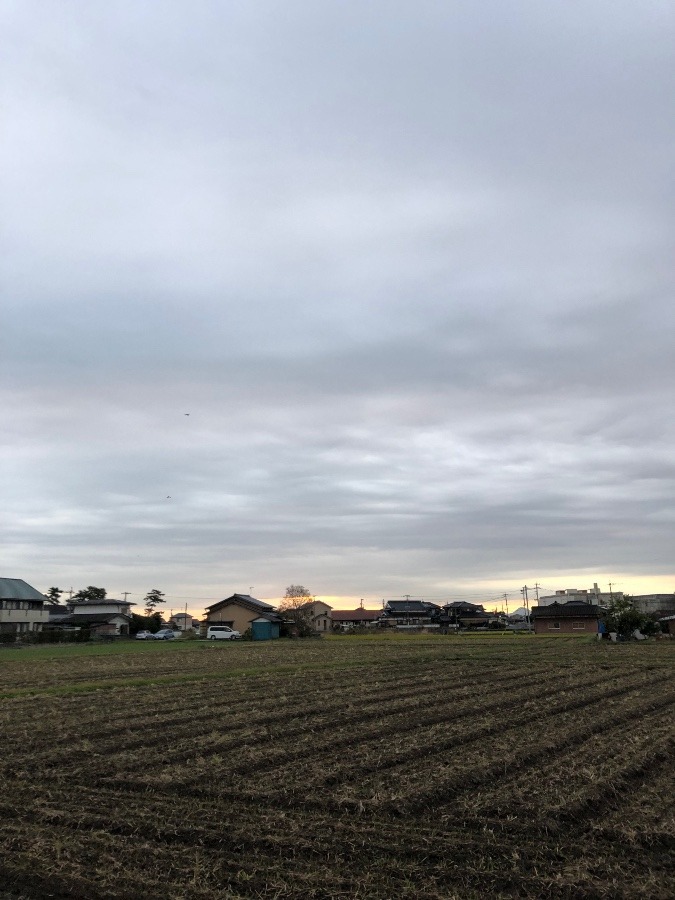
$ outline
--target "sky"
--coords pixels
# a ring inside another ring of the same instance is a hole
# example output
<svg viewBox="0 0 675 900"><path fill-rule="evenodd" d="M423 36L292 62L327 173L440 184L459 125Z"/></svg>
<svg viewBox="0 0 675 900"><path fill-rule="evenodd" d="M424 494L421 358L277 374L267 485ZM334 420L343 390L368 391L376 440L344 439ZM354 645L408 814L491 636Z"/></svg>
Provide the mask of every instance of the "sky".
<svg viewBox="0 0 675 900"><path fill-rule="evenodd" d="M171 607L196 611L236 591L274 600L295 583L342 609L403 596L483 602L507 593L515 607L523 584L553 590L594 585L638 593L675 591L674 325L674 6L666 0L489 0L460 2L209 0L118 0L112 3L3 0L0 10L5 49L0 68L4 130L0 148L0 230L1 576L22 578L39 589L101 586L138 604L149 589L160 589Z"/></svg>

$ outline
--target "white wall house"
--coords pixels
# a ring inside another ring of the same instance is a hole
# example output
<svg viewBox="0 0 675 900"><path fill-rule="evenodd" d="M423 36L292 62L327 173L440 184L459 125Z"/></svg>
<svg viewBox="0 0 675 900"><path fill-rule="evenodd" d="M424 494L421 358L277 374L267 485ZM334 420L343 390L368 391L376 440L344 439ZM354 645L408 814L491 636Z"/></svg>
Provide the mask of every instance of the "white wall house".
<svg viewBox="0 0 675 900"><path fill-rule="evenodd" d="M128 635L131 621L131 602L113 599L76 601L71 600L66 603L69 614L61 623L66 626L73 626L90 629L92 633L112 635Z"/></svg>
<svg viewBox="0 0 675 900"><path fill-rule="evenodd" d="M107 599L94 601L86 600L79 601L72 600L66 601L66 605L71 613L121 615L131 616L131 606L136 605L131 602L105 598Z"/></svg>

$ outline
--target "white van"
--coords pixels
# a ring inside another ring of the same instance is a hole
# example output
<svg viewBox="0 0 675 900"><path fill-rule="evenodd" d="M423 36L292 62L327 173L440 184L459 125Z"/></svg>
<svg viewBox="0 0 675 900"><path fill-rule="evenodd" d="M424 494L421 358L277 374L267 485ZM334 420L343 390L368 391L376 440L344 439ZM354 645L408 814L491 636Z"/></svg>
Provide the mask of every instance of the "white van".
<svg viewBox="0 0 675 900"><path fill-rule="evenodd" d="M208 627L206 636L208 640L226 639L224 640L235 639L240 639L241 637L240 632L232 629L231 627L224 625L213 625Z"/></svg>

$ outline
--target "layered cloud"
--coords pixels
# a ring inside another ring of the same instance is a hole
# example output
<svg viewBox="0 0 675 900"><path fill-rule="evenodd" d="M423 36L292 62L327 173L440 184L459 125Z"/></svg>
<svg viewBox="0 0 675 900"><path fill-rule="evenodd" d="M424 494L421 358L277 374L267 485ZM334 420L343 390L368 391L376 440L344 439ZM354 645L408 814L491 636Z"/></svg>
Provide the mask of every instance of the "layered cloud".
<svg viewBox="0 0 675 900"><path fill-rule="evenodd" d="M452 11L438 4L228 3L76 7L17 4L4 12L13 47L3 63L8 129L2 152L3 256L2 370L5 573L45 588L54 583L105 583L111 592L159 587L182 597L212 597L254 585L259 596L278 596L288 583L305 582L316 594L345 596L444 595L571 573L615 573L629 584L655 575L671 591L675 466L672 453L673 355L672 53L664 4L479 4Z"/></svg>

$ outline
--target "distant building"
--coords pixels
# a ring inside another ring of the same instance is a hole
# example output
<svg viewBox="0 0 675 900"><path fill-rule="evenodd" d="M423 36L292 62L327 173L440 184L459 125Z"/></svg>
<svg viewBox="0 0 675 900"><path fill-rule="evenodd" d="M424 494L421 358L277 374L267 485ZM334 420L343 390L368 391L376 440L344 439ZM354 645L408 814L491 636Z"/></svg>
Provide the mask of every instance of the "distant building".
<svg viewBox="0 0 675 900"><path fill-rule="evenodd" d="M393 626L400 628L428 626L432 624L438 625L438 621L441 615L441 609L437 604L422 600L391 600L386 603L379 618L382 625Z"/></svg>
<svg viewBox="0 0 675 900"><path fill-rule="evenodd" d="M313 629L316 633L325 633L330 631L332 626L332 607L324 602L319 600L314 600L300 606L298 609L305 613L310 622Z"/></svg>
<svg viewBox="0 0 675 900"><path fill-rule="evenodd" d="M622 591L605 592L601 592L596 582L592 590L571 588L556 591L553 595L540 596L537 605L541 607L557 603L561 604L572 601L584 602L602 606L606 606L610 604L613 599L622 599L624 595Z"/></svg>
<svg viewBox="0 0 675 900"><path fill-rule="evenodd" d="M383 612L380 610L371 610L360 607L354 610L331 610L331 620L334 627L341 627L346 628L360 626L370 626L375 625Z"/></svg>
<svg viewBox="0 0 675 900"><path fill-rule="evenodd" d="M181 613L177 613L171 616L169 623L175 630L183 632L193 629L193 615L183 612Z"/></svg>
<svg viewBox="0 0 675 900"><path fill-rule="evenodd" d="M543 606L536 606L531 610L531 615L534 626L535 634L596 634L604 611L597 605L574 600L562 604L557 602Z"/></svg>
<svg viewBox="0 0 675 900"><path fill-rule="evenodd" d="M675 614L675 594L648 594L646 595L633 595L631 598L634 608L639 612L645 615L663 617Z"/></svg>
<svg viewBox="0 0 675 900"><path fill-rule="evenodd" d="M480 627L486 627L491 624L500 622L500 617L493 614L486 613L482 604L475 604L464 601L453 601L443 606L442 611L444 620L450 625L459 626L463 628Z"/></svg>
<svg viewBox="0 0 675 900"><path fill-rule="evenodd" d="M101 600L70 600L65 603L69 615L64 617L57 613L58 618L50 616L50 625L71 628L86 628L93 634L112 636L124 636L130 634L131 612L131 606L136 605L128 601L105 598Z"/></svg>

